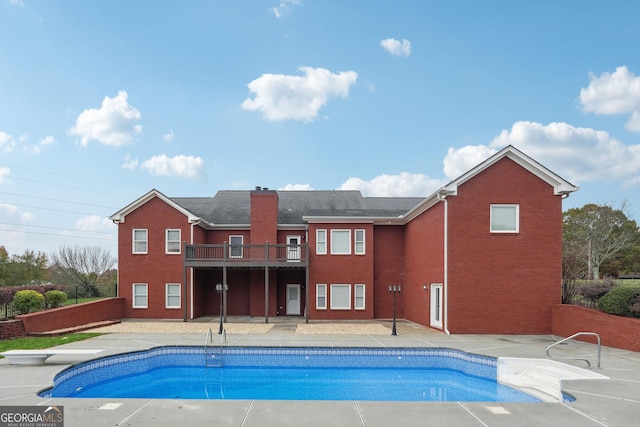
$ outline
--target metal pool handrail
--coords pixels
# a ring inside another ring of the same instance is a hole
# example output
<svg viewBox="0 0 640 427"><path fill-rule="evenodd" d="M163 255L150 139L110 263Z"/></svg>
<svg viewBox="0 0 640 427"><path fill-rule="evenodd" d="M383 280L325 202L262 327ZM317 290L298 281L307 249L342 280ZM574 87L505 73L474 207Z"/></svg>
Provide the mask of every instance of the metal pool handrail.
<svg viewBox="0 0 640 427"><path fill-rule="evenodd" d="M597 368L600 368L601 343L601 341L599 334L592 332L579 332L572 335L554 343L547 347L546 352L547 356L551 358L550 351L551 348L565 342L578 336L585 335L595 336L597 339ZM591 363L587 359L573 358L579 360L585 360L589 367L591 367Z"/></svg>

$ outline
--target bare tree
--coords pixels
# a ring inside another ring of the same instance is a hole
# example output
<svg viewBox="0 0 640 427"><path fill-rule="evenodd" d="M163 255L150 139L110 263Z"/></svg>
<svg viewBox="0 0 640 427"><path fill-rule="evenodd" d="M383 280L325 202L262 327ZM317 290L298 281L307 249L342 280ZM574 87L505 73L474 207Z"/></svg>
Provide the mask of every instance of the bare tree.
<svg viewBox="0 0 640 427"><path fill-rule="evenodd" d="M598 279L600 274L600 267L604 261L609 260L619 252L628 248L635 240L638 234L638 228L635 221L629 220L626 215L626 205L624 201L619 209L614 209L609 205L588 204L580 208L571 209L564 213L563 222L563 235L565 251L581 256L587 269L587 278Z"/></svg>
<svg viewBox="0 0 640 427"><path fill-rule="evenodd" d="M106 250L98 246L76 246L72 247L62 246L57 253L52 254L51 258L52 262L52 270L57 282L67 285L82 286L89 294L94 295L96 290L95 287L101 277L105 277L116 263L116 259Z"/></svg>

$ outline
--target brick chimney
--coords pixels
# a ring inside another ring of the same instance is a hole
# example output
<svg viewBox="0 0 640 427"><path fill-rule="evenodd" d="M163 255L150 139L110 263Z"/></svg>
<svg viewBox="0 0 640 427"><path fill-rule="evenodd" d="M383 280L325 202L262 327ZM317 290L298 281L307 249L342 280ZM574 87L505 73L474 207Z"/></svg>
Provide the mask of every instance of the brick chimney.
<svg viewBox="0 0 640 427"><path fill-rule="evenodd" d="M261 244L267 242L277 244L278 203L278 196L276 191L263 187L258 186L250 192L251 232L250 240L251 244Z"/></svg>

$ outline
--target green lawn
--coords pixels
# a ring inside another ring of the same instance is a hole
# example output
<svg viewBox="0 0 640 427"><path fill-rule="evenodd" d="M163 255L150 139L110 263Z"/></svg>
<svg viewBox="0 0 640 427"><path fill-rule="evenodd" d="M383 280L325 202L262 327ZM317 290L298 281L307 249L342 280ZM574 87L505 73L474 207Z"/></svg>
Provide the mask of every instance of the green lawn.
<svg viewBox="0 0 640 427"><path fill-rule="evenodd" d="M42 349L63 344L79 341L102 335L101 333L75 333L66 335L51 337L26 337L4 340L0 340L0 352L17 349Z"/></svg>
<svg viewBox="0 0 640 427"><path fill-rule="evenodd" d="M109 297L88 297L86 298L78 298L77 303L82 303L94 301L104 299ZM71 297L73 298L68 298L63 304L63 306L75 305L76 301L75 297Z"/></svg>

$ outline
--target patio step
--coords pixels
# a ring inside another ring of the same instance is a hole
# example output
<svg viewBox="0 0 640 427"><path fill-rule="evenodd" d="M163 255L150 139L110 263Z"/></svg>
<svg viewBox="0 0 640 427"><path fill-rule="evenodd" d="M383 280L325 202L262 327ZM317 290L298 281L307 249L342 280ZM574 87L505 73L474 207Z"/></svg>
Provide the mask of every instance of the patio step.
<svg viewBox="0 0 640 427"><path fill-rule="evenodd" d="M498 358L498 382L527 392L544 401L563 401L562 390L562 382L566 380L593 379L608 379L610 378L592 371L552 360L544 359L516 358L505 358Z"/></svg>

